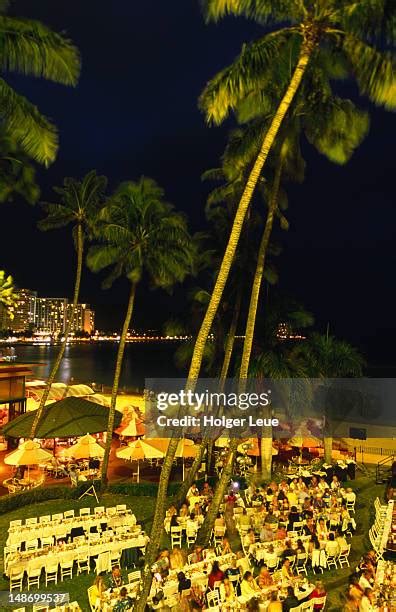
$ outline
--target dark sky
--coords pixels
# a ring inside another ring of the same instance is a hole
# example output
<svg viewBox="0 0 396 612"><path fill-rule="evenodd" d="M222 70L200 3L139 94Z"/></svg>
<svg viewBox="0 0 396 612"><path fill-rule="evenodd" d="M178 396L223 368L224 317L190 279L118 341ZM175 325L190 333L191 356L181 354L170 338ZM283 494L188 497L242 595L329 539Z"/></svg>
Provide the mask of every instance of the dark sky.
<svg viewBox="0 0 396 612"><path fill-rule="evenodd" d="M206 81L237 55L242 43L259 32L256 26L243 20L228 19L216 25L205 26L197 0L147 0L138 3L128 0L67 0L49 1L16 0L13 4L14 14L37 18L59 31L66 31L80 49L83 62L81 81L75 90L37 80L12 77L9 81L39 106L59 127L61 144L57 162L47 171L39 171L44 199L51 198L51 187L68 175L80 177L93 167L107 175L112 188L121 180L138 178L142 173L151 176L164 186L169 200L188 213L194 230L202 227L206 188L200 182L201 171L215 166L225 143L226 129L207 128L197 106L197 98ZM298 298L315 314L319 329L329 323L331 331L370 349L378 360L386 355L392 356L396 338L395 237L396 215L394 192L396 165L394 149L396 114L373 109L370 134L347 167L334 166L306 146L304 150L308 163L306 182L290 191L290 231L283 235L284 252L280 262L280 289ZM73 252L68 232L39 233L35 226L41 212L23 203L2 205L1 266L13 274L18 285L37 289L41 295L71 295L74 269ZM98 324L104 328L107 312L115 326L121 318L125 287L121 282L105 294L100 291L100 279L86 272L81 298L98 307ZM137 302L139 324L157 324L178 301L162 297L157 292L141 295Z"/></svg>

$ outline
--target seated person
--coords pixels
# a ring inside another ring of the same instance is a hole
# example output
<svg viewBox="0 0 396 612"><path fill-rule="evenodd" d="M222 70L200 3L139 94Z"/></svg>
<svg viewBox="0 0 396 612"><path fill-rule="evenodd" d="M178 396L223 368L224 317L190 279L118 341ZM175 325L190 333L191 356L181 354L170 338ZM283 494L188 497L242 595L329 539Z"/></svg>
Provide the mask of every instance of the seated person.
<svg viewBox="0 0 396 612"><path fill-rule="evenodd" d="M132 609L133 605L133 600L128 596L128 592L126 588L122 587L120 591L119 598L116 604L115 604L113 608L113 612L123 612L124 610L128 610Z"/></svg>
<svg viewBox="0 0 396 612"><path fill-rule="evenodd" d="M236 600L236 593L235 593L233 585L227 577L226 576L220 586L220 599L222 603L228 603Z"/></svg>
<svg viewBox="0 0 396 612"><path fill-rule="evenodd" d="M326 524L323 518L320 518L317 525L317 536L319 540L327 540L328 536L328 531L326 525Z"/></svg>
<svg viewBox="0 0 396 612"><path fill-rule="evenodd" d="M99 610L101 606L101 602L103 594L106 589L104 582L103 577L99 575L95 579L92 589L89 592L89 601L91 608L95 610Z"/></svg>
<svg viewBox="0 0 396 612"><path fill-rule="evenodd" d="M252 599L254 597L258 596L260 590L255 580L251 571L247 571L244 575L241 584L241 595L248 600Z"/></svg>
<svg viewBox="0 0 396 612"><path fill-rule="evenodd" d="M213 590L215 582L218 582L223 580L225 576L224 572L220 569L219 564L217 560L216 559L213 563L211 571L208 578L208 588Z"/></svg>
<svg viewBox="0 0 396 612"><path fill-rule="evenodd" d="M264 555L263 557L265 564L272 568L276 566L278 560L278 556L274 549L273 545L270 545L266 551L264 551Z"/></svg>
<svg viewBox="0 0 396 612"><path fill-rule="evenodd" d="M367 587L364 591L363 595L360 601L359 612L374 612L378 609L375 605L375 601L374 592L372 588Z"/></svg>
<svg viewBox="0 0 396 612"><path fill-rule="evenodd" d="M261 530L260 531L260 540L262 543L269 542L273 541L274 537L274 533L270 526L268 524L264 524Z"/></svg>
<svg viewBox="0 0 396 612"><path fill-rule="evenodd" d="M291 567L291 564L289 559L285 559L282 565L282 571L281 569L282 579L286 581L293 579L293 571Z"/></svg>
<svg viewBox="0 0 396 612"><path fill-rule="evenodd" d="M192 554L191 553L191 558L190 563L198 563L202 561L203 559L202 550L203 550L201 546L196 545Z"/></svg>
<svg viewBox="0 0 396 612"><path fill-rule="evenodd" d="M112 570L110 580L110 584L111 588L116 588L121 587L123 583L123 579L120 568L119 566L114 566Z"/></svg>
<svg viewBox="0 0 396 612"><path fill-rule="evenodd" d="M256 579L256 581L260 589L266 588L272 585L273 585L273 580L271 575L266 565L263 565L261 568L259 573Z"/></svg>
<svg viewBox="0 0 396 612"><path fill-rule="evenodd" d="M228 578L231 576L236 576L240 577L241 575L241 568L237 566L237 558L233 557L231 561L230 565L231 566L226 569L225 574L226 578Z"/></svg>
<svg viewBox="0 0 396 612"><path fill-rule="evenodd" d="M297 598L294 593L294 590L292 586L288 586L287 589L287 596L282 605L283 605L282 610L284 612L289 612L290 610L291 609L299 606L300 602Z"/></svg>
<svg viewBox="0 0 396 612"><path fill-rule="evenodd" d="M256 539L255 538L255 534L253 529L249 529L249 530L245 535L243 539L243 544L245 549L248 550L251 545L255 543Z"/></svg>
<svg viewBox="0 0 396 612"><path fill-rule="evenodd" d="M159 554L155 563L160 573L163 571L168 570L170 566L170 561L169 556L170 558L169 550L167 549L163 549Z"/></svg>
<svg viewBox="0 0 396 612"><path fill-rule="evenodd" d="M287 531L285 526L280 524L279 525L276 532L275 539L279 540L283 540L287 538Z"/></svg>
<svg viewBox="0 0 396 612"><path fill-rule="evenodd" d="M242 527L250 527L250 518L247 513L246 508L243 508L243 510L241 514L239 514L238 519L239 525Z"/></svg>
<svg viewBox="0 0 396 612"><path fill-rule="evenodd" d="M214 522L214 528L219 527L224 527L225 525L225 520L223 516L219 513L218 513L216 518Z"/></svg>
<svg viewBox="0 0 396 612"><path fill-rule="evenodd" d="M335 535L332 531L331 533L330 531L328 540L326 543L325 547L325 551L328 556L335 557L339 554L340 551L338 542L335 539Z"/></svg>
<svg viewBox="0 0 396 612"><path fill-rule="evenodd" d="M180 572L177 574L178 584L178 592L180 593L187 590L191 588L191 580L185 576L184 572Z"/></svg>
<svg viewBox="0 0 396 612"><path fill-rule="evenodd" d="M242 551L238 551L237 554L237 559L236 564L238 568L239 568L242 575L243 576L246 572L250 570L250 565L248 559L247 559Z"/></svg>
<svg viewBox="0 0 396 612"><path fill-rule="evenodd" d="M180 509L179 516L182 517L188 517L190 513L189 514L189 509L187 504L183 503Z"/></svg>
<svg viewBox="0 0 396 612"><path fill-rule="evenodd" d="M183 569L183 568L185 564L185 559L182 550L178 547L174 547L172 551L169 556L169 559L170 569L174 569L179 570Z"/></svg>
<svg viewBox="0 0 396 612"><path fill-rule="evenodd" d="M229 542L228 538L224 537L222 541L220 552L220 556L223 556L229 554L233 552L231 548L230 542Z"/></svg>
<svg viewBox="0 0 396 612"><path fill-rule="evenodd" d="M192 497L199 497L200 495L199 490L196 484L197 483L193 483L189 489L186 495L187 500L188 500Z"/></svg>
<svg viewBox="0 0 396 612"><path fill-rule="evenodd" d="M209 497L212 497L213 495L213 490L211 486L210 486L208 482L204 482L203 487L201 493L201 495Z"/></svg>
<svg viewBox="0 0 396 612"><path fill-rule="evenodd" d="M317 581L314 589L309 596L309 599L321 598L326 596L327 594L324 588L323 582L321 581ZM324 606L322 605L324 604L314 604L314 610L322 610Z"/></svg>
<svg viewBox="0 0 396 612"><path fill-rule="evenodd" d="M369 571L365 570L360 577L359 581L359 585L363 591L366 589L372 589L371 579L371 575Z"/></svg>
<svg viewBox="0 0 396 612"><path fill-rule="evenodd" d="M291 557L295 556L296 553L292 546L290 539L285 542L285 548L282 553L281 555L282 559L286 559L287 557Z"/></svg>

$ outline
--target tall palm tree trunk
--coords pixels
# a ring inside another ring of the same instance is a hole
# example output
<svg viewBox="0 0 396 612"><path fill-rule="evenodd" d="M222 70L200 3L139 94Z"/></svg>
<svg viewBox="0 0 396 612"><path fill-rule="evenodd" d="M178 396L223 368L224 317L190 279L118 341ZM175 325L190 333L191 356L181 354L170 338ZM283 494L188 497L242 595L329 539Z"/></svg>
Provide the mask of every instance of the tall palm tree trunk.
<svg viewBox="0 0 396 612"><path fill-rule="evenodd" d="M240 370L240 379L247 379L255 328L259 299L265 267L266 257L270 241L277 205L280 182L282 170L282 162L280 161L277 166L274 181L273 189L264 230L258 251L256 267L251 290L250 300L244 339Z"/></svg>
<svg viewBox="0 0 396 612"><path fill-rule="evenodd" d="M314 40L308 39L303 42L298 61L289 85L277 109L250 174L248 180L237 209L229 239L207 310L199 331L195 345L189 372L189 379L194 382L199 375L203 354L208 336L210 332L229 274L236 251L246 214L266 160L280 128L283 120L297 92L311 57L315 44Z"/></svg>
<svg viewBox="0 0 396 612"><path fill-rule="evenodd" d="M35 415L30 434L31 440L35 437L37 429L41 419L43 411L56 375L58 371L65 352L68 337L70 333L72 326L75 310L78 303L82 273L84 244L83 231L82 226L78 223L77 230L77 261L76 274L73 298L72 310L68 319L67 316L67 308L64 315L66 318L66 324L64 334L64 341L61 345L47 381L46 387L40 401L40 403Z"/></svg>
<svg viewBox="0 0 396 612"><path fill-rule="evenodd" d="M232 474L236 455L237 447L240 442L240 439L231 439L227 458L227 462L223 469L215 491L214 496L208 510L203 523L198 533L197 539L197 543L205 548L209 544L215 520L217 516L220 506L224 500L224 496Z"/></svg>
<svg viewBox="0 0 396 612"><path fill-rule="evenodd" d="M173 437L170 441L161 471L151 533L145 556L145 563L143 571L143 584L138 599L133 608L135 612L144 612L146 608L146 603L151 589L152 577L151 568L158 555L162 535L164 527L164 522L167 498L167 492L170 475L179 440Z"/></svg>
<svg viewBox="0 0 396 612"><path fill-rule="evenodd" d="M243 380L247 380L253 342L260 292L262 284L265 267L266 257L268 250L275 215L277 207L279 190L282 171L282 157L276 168L272 193L265 226L258 253L256 267L252 285L249 307L245 331L245 336L243 346L243 351L241 360L240 377ZM264 435L261 440L261 466L262 476L265 480L270 477L272 468L272 428L265 428Z"/></svg>
<svg viewBox="0 0 396 612"><path fill-rule="evenodd" d="M225 383L227 378L235 341L235 336L239 318L242 298L242 292L239 290L234 308L233 315L228 333L226 338L223 362L220 375L218 393L223 392ZM201 464L205 449L207 449L207 473L210 473L213 449L213 439L209 438L203 438L201 445L200 450L196 457L181 486L175 500L177 504L181 503L185 499L186 495L194 480L197 472Z"/></svg>
<svg viewBox="0 0 396 612"><path fill-rule="evenodd" d="M111 397L111 402L109 412L105 450L102 465L101 478L102 482L106 482L110 454L114 427L116 405L123 360L127 335L133 312L136 290L136 283L132 283L131 286L127 308L121 335L118 349L114 376Z"/></svg>

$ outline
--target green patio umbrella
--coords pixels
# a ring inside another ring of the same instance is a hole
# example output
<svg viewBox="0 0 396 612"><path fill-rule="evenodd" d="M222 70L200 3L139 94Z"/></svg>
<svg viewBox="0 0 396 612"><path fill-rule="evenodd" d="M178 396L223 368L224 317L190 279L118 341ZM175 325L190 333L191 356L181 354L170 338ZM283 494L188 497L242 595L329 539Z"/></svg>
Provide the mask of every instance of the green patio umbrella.
<svg viewBox="0 0 396 612"><path fill-rule="evenodd" d="M45 407L42 418L36 433L36 438L63 438L81 436L91 433L99 433L107 430L107 424L109 412L109 408L79 397L67 397ZM35 411L30 411L7 423L1 430L2 435L17 438L29 438ZM121 413L116 412L114 428L119 427L122 417Z"/></svg>

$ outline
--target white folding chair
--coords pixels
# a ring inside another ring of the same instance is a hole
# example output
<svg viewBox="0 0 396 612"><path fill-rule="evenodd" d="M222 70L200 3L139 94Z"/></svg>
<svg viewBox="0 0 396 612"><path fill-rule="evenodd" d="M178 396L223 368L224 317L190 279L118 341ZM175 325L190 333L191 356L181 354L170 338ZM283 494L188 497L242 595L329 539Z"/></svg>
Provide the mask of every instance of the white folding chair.
<svg viewBox="0 0 396 612"><path fill-rule="evenodd" d="M335 555L327 555L326 560L326 565L327 569L331 569L329 568L333 567L336 569L338 569L337 562L337 556Z"/></svg>
<svg viewBox="0 0 396 612"><path fill-rule="evenodd" d="M105 512L105 507L103 506L99 506L94 508L94 513L97 514L104 514Z"/></svg>
<svg viewBox="0 0 396 612"><path fill-rule="evenodd" d="M80 517L85 516L89 516L90 514L90 508L86 508L81 508L79 511L79 513Z"/></svg>
<svg viewBox="0 0 396 612"><path fill-rule="evenodd" d="M130 584L138 582L141 580L141 571L139 570L138 570L128 573L128 583Z"/></svg>
<svg viewBox="0 0 396 612"><path fill-rule="evenodd" d="M308 555L305 553L299 553L298 555L297 553L297 558L295 568L297 574L303 574L307 575L307 571L306 566L308 558Z"/></svg>
<svg viewBox="0 0 396 612"><path fill-rule="evenodd" d="M57 585L58 577L58 563L46 566L45 569L45 577L46 585L47 587L50 582L52 582Z"/></svg>
<svg viewBox="0 0 396 612"><path fill-rule="evenodd" d="M349 561L349 556L351 548L351 544L348 544L347 549L339 553L337 560L341 569L344 565L348 567L350 566Z"/></svg>
<svg viewBox="0 0 396 612"><path fill-rule="evenodd" d="M28 525L34 525L38 523L38 518L36 517L30 517L25 520L25 524Z"/></svg>
<svg viewBox="0 0 396 612"><path fill-rule="evenodd" d="M198 532L197 528L193 528L189 525L186 529L186 533L187 545L188 547L192 546L195 542L197 537L197 532Z"/></svg>
<svg viewBox="0 0 396 612"><path fill-rule="evenodd" d="M209 608L213 608L217 606L220 606L220 598L219 594L217 590L212 590L214 591L209 591L206 596L207 600L207 604Z"/></svg>
<svg viewBox="0 0 396 612"><path fill-rule="evenodd" d="M47 548L53 546L54 542L54 536L47 536L49 537L45 537L41 538L40 543L41 541L41 547L43 548Z"/></svg>
<svg viewBox="0 0 396 612"><path fill-rule="evenodd" d="M90 572L89 561L89 557L86 553L86 555L78 555L77 560L77 575L81 575L80 574L85 572L89 573Z"/></svg>
<svg viewBox="0 0 396 612"><path fill-rule="evenodd" d="M172 548L176 546L180 547L182 544L182 527L180 526L171 527L171 540Z"/></svg>
<svg viewBox="0 0 396 612"><path fill-rule="evenodd" d="M35 587L39 588L40 584L41 571L41 567L39 568L35 567L37 568L29 568L27 571L27 579L28 589L29 591L31 587Z"/></svg>
<svg viewBox="0 0 396 612"><path fill-rule="evenodd" d="M52 520L55 521L60 521L64 518L64 514L62 513L57 513L52 515Z"/></svg>
<svg viewBox="0 0 396 612"><path fill-rule="evenodd" d="M326 604L327 596L328 595L326 595L322 597L312 598L311 601L312 602L314 607L317 606L322 606L322 608L320 609L324 610Z"/></svg>
<svg viewBox="0 0 396 612"><path fill-rule="evenodd" d="M10 592L17 589L22 592L23 585L24 571L19 569L16 569L10 572Z"/></svg>
<svg viewBox="0 0 396 612"><path fill-rule="evenodd" d="M73 567L74 563L73 560L69 560L71 561L66 561L60 562L60 572L61 580L62 582L65 578L69 578L72 579L73 577Z"/></svg>
<svg viewBox="0 0 396 612"><path fill-rule="evenodd" d="M300 606L299 605L301 611L313 612L314 608L314 605L313 600L308 600L308 601L301 603Z"/></svg>
<svg viewBox="0 0 396 612"><path fill-rule="evenodd" d="M111 553L110 556L110 560L111 568L113 568L120 565L121 556L120 553Z"/></svg>
<svg viewBox="0 0 396 612"><path fill-rule="evenodd" d="M73 508L72 510L68 510L63 512L64 519L67 519L74 518L75 514L75 512Z"/></svg>
<svg viewBox="0 0 396 612"><path fill-rule="evenodd" d="M39 549L38 548L38 539L33 539L35 540L29 540L25 542L25 547L26 551Z"/></svg>
<svg viewBox="0 0 396 612"><path fill-rule="evenodd" d="M106 512L107 516L111 517L116 516L117 512L117 511L116 507L108 507L106 510Z"/></svg>
<svg viewBox="0 0 396 612"><path fill-rule="evenodd" d="M127 512L127 508L126 504L118 504L116 507L116 511L118 515L125 515Z"/></svg>
<svg viewBox="0 0 396 612"><path fill-rule="evenodd" d="M22 520L20 519L10 520L9 526L10 528L22 526Z"/></svg>

